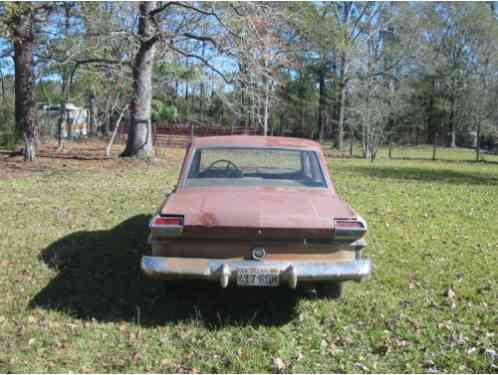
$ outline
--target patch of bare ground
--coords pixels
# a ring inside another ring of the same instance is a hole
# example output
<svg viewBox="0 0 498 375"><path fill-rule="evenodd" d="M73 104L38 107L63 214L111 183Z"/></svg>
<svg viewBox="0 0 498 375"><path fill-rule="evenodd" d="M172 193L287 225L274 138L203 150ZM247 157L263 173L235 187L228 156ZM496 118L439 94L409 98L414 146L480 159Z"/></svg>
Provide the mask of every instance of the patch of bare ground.
<svg viewBox="0 0 498 375"><path fill-rule="evenodd" d="M110 157L106 156L105 150L107 145L106 140L98 139L86 139L88 140L68 141L65 142L64 149L58 150L56 143L46 143L41 145L38 150L38 158L32 162L24 162L21 147L14 151L0 150L0 180L5 179L12 179L28 177L34 174L76 170L80 171L89 170L114 170L119 171L125 169L139 167L145 164L164 165L177 164L183 155L183 149L175 149L171 150L163 148L156 150L157 157L149 160L128 159L120 159L119 155L125 147L121 144L113 145Z"/></svg>

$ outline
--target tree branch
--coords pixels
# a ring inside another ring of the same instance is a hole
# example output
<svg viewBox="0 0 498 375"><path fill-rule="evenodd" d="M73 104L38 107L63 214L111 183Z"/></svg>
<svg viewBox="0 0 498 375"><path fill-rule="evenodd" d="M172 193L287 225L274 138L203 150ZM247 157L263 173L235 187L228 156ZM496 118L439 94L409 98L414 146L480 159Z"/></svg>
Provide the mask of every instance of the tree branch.
<svg viewBox="0 0 498 375"><path fill-rule="evenodd" d="M191 33L183 33L183 37L184 35L186 38L204 42L208 42L212 44L215 48L218 48L218 46L216 42L213 38L207 36L203 36L195 35Z"/></svg>
<svg viewBox="0 0 498 375"><path fill-rule="evenodd" d="M225 83L229 84L233 84L233 80L228 79L225 74L215 67L209 63L209 61L201 56L192 53L186 52L176 47L171 43L170 42L169 47L169 48L174 51L187 58L193 58L198 60L218 75L223 79Z"/></svg>

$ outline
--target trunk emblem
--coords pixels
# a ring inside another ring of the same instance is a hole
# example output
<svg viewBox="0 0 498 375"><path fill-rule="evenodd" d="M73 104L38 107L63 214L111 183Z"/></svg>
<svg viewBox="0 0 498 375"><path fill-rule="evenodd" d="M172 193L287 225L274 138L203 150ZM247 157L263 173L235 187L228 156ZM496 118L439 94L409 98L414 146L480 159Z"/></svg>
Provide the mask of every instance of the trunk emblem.
<svg viewBox="0 0 498 375"><path fill-rule="evenodd" d="M252 249L252 258L255 260L260 260L265 257L266 253L265 249L261 247L256 247Z"/></svg>

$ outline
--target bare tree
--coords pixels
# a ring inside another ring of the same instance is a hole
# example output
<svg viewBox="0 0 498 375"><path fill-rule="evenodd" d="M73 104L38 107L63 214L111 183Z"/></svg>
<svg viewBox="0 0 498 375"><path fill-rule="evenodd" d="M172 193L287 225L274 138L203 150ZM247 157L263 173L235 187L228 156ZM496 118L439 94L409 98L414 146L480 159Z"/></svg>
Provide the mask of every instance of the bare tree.
<svg viewBox="0 0 498 375"><path fill-rule="evenodd" d="M14 38L15 58L15 89L16 97L15 104L16 126L18 133L22 133L24 141L24 159L27 161L33 161L36 157L37 131L35 115L35 102L33 86L34 84L33 59L34 40L33 25L33 9L27 8L13 17L12 24Z"/></svg>
<svg viewBox="0 0 498 375"><path fill-rule="evenodd" d="M139 4L139 17L138 36L140 41L138 52L136 53L133 65L133 94L130 111L131 121L126 148L121 156L148 157L154 157L154 150L152 140L151 108L152 92L152 69L156 47L156 43L158 39L155 23L152 12L157 10L157 2L143 2Z"/></svg>
<svg viewBox="0 0 498 375"><path fill-rule="evenodd" d="M138 42L138 48L133 61L133 93L131 105L131 121L126 148L121 156L126 157L150 157L154 155L152 139L151 109L152 91L152 69L156 52L156 45L160 42L168 51L176 53L186 58L193 59L200 62L215 72L223 76L222 72L215 67L201 54L183 49L181 45L190 40L207 43L214 48L218 48L215 35L200 35L195 29L199 24L211 19L220 26L212 32L220 35L223 28L221 20L212 9L206 9L194 3L170 2L163 3L159 5L155 2L140 2L139 7L139 15L138 32L135 37ZM176 9L177 13L167 13L172 8Z"/></svg>

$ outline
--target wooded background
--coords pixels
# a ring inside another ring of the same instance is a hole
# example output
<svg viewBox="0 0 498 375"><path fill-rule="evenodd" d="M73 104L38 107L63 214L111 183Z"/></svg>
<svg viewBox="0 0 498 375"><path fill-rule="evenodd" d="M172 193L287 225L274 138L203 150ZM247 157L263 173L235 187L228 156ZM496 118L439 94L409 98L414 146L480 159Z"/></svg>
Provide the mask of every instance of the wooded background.
<svg viewBox="0 0 498 375"><path fill-rule="evenodd" d="M374 158L382 145L408 145L426 143L451 147L475 147L477 161L481 149L495 147L498 126L498 22L495 2L466 3L302 2L284 3L261 2L221 3L200 2L94 3L64 2L31 3L0 3L0 146L13 147L22 142L25 160L35 160L39 137L37 111L43 105L59 105L63 110L68 102L89 109L90 135L108 137L118 122L126 122L128 144L122 156L149 157L154 155L152 136L154 123L162 122L243 128L252 133L303 137L331 141L338 150L347 153L359 144L365 158Z"/></svg>

